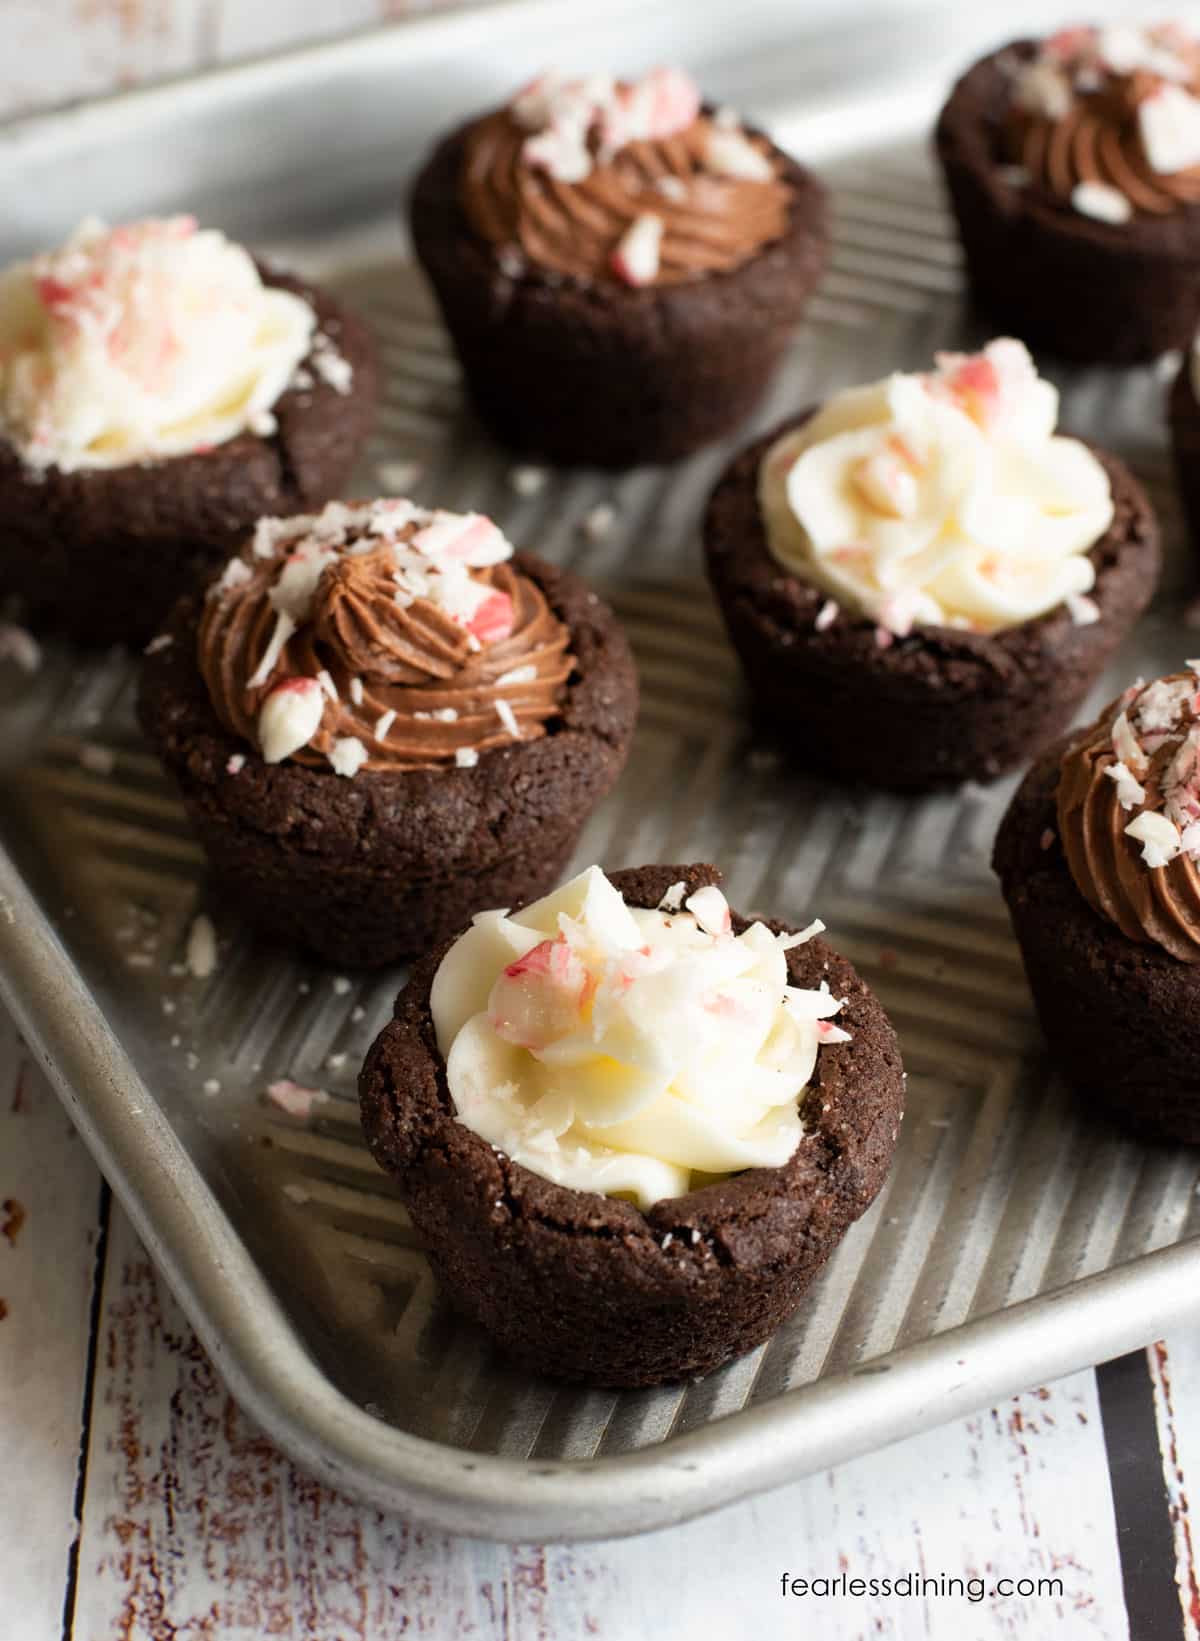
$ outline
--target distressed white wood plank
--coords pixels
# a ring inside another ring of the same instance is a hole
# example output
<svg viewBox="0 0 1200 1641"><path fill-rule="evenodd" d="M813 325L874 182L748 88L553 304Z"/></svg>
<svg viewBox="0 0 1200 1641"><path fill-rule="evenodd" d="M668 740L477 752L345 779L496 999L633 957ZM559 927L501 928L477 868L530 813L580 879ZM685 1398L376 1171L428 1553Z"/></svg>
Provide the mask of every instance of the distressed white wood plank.
<svg viewBox="0 0 1200 1641"><path fill-rule="evenodd" d="M1175 1544L1176 1578L1186 1641L1200 1641L1200 1526L1191 1502L1200 1496L1200 1328L1183 1331L1170 1341L1151 1347L1147 1354Z"/></svg>
<svg viewBox="0 0 1200 1641"><path fill-rule="evenodd" d="M75 1537L74 1508L100 1192L99 1176L59 1102L28 1059L5 1015L0 1014L0 1478L0 1632L6 1641L42 1641L59 1633L70 1550Z"/></svg>
<svg viewBox="0 0 1200 1641"><path fill-rule="evenodd" d="M301 1476L235 1409L119 1212L110 1236L80 1558L75 1633L89 1641L142 1641L190 1627L212 1641L256 1641L264 1633L308 1641L382 1641L419 1633L526 1641L645 1637L647 1641L801 1633L844 1640L870 1633L984 1641L1019 1634L1120 1641L1127 1635L1094 1376L1086 1372L1003 1407L667 1534L594 1546L509 1549L424 1531L355 1504ZM921 1575L980 1579L988 1592L999 1578L1062 1577L1065 1594L1003 1601L993 1597L798 1598L780 1595L784 1572L796 1577Z"/></svg>
<svg viewBox="0 0 1200 1641"><path fill-rule="evenodd" d="M386 20L387 8L378 0L328 0L320 6L297 6L293 0L258 0L252 5L242 0L217 0L215 31L216 56L221 61L257 53L280 50L307 40L329 37Z"/></svg>
<svg viewBox="0 0 1200 1641"><path fill-rule="evenodd" d="M206 65L210 58L216 0L9 0L4 9L4 51L0 66L0 115L96 94Z"/></svg>
<svg viewBox="0 0 1200 1641"><path fill-rule="evenodd" d="M671 1534L669 1553L662 1535L585 1550L549 1550L543 1583L548 1591L585 1590L598 1630L549 1628L552 1635L687 1637L711 1633L725 1638L800 1635L838 1641L870 1635L980 1641L1016 1635L1122 1641L1128 1635L1094 1375L1089 1370L982 1415L926 1434ZM843 1573L866 1580L940 1577L979 1580L958 1594L900 1595L782 1595L781 1578L832 1579ZM1063 1594L1003 1599L991 1592L1001 1580L1062 1578ZM670 1596L664 1601L663 1568L670 1565Z"/></svg>
<svg viewBox="0 0 1200 1641"><path fill-rule="evenodd" d="M0 64L0 117L94 95L257 53L275 51L320 38L329 38L375 23L471 0L324 0L321 5L301 5L292 0L8 0L3 8L4 52Z"/></svg>
<svg viewBox="0 0 1200 1641"><path fill-rule="evenodd" d="M506 1551L429 1534L340 1497L303 1476L242 1419L120 1212L116 1212L110 1234L79 1564L74 1634L82 1641L156 1641L162 1634L199 1633L209 1641L259 1641L264 1634L296 1641L389 1641L421 1632L412 1615L437 1613L439 1636L492 1636L504 1602Z"/></svg>

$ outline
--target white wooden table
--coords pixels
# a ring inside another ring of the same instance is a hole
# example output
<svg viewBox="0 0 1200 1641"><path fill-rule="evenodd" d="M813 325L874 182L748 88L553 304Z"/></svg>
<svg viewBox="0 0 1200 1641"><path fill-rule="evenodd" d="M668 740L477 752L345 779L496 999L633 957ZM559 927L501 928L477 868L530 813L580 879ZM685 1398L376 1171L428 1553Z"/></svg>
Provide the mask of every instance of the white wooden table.
<svg viewBox="0 0 1200 1641"><path fill-rule="evenodd" d="M492 1641L719 1641L929 1636L950 1641L1009 1636L1200 1641L1200 1560L1193 1546L1187 1498L1200 1477L1200 1331L1012 1399L1008 1403L678 1530L591 1546L511 1548L449 1537L357 1505L303 1476L240 1416L10 1023L0 1022L0 1641L379 1641L426 1636ZM783 1594L788 1579L975 1579L943 1595ZM1059 1580L1058 1593L1000 1595L1000 1580Z"/></svg>

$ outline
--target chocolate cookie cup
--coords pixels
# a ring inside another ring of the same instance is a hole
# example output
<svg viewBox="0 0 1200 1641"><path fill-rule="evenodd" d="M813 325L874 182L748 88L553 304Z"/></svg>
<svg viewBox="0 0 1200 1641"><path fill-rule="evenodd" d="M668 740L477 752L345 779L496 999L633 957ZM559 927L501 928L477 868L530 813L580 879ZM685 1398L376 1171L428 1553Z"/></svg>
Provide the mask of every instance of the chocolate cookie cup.
<svg viewBox="0 0 1200 1641"><path fill-rule="evenodd" d="M848 780L912 793L995 776L1021 764L1065 726L1150 599L1160 571L1159 532L1143 488L1117 457L1098 450L1091 452L1111 487L1111 520L1087 552L1087 592L1069 593L1040 615L989 631L907 616L892 630L875 614L858 613L773 554L759 494L760 470L782 438L806 428L817 412L810 409L747 448L728 467L709 500L703 530L708 575L728 633L745 673L754 716L807 767Z"/></svg>
<svg viewBox="0 0 1200 1641"><path fill-rule="evenodd" d="M332 505L317 520L265 521L261 530L284 529L270 572L293 548L286 538L291 524L343 540L323 569L319 548L307 613L293 601L298 625L278 650L280 615L263 601L262 566L251 547L232 564L247 566L210 596L190 595L177 605L144 664L137 708L143 729L177 784L217 885L247 918L273 938L343 966L379 966L420 955L479 909L536 895L559 875L581 827L623 767L637 712L637 683L629 648L614 615L581 580L526 553L499 561L494 550L510 551L494 525L410 508L405 527L490 530L494 567L471 577L488 595L464 634L445 604L420 595L398 603L395 573L379 563L391 542L377 542L374 553L343 551L356 545L370 508Z"/></svg>
<svg viewBox="0 0 1200 1641"><path fill-rule="evenodd" d="M719 437L743 419L758 401L825 267L828 239L825 191L813 176L760 134L705 108L685 76L662 70L633 85L560 81L546 75L504 109L467 123L439 144L416 182L410 204L413 241L460 359L472 405L490 432L505 445L553 462L615 468L674 460Z"/></svg>
<svg viewBox="0 0 1200 1641"><path fill-rule="evenodd" d="M1200 895L1196 867L1195 794L1196 678L1184 675L1147 686L1134 686L1103 712L1095 724L1048 749L1027 774L999 828L993 860L1012 919L1039 1019L1057 1068L1090 1106L1100 1106L1126 1127L1147 1138L1200 1144ZM1166 820L1181 753L1187 760L1181 826ZM1172 728L1147 732L1144 722L1166 724L1172 687L1177 693Z"/></svg>
<svg viewBox="0 0 1200 1641"><path fill-rule="evenodd" d="M503 1349L538 1374L594 1386L648 1386L705 1373L760 1344L794 1310L851 1223L869 1207L887 1176L902 1114L905 1086L895 1035L880 1005L847 962L821 939L813 938L787 952L787 983L816 989L824 981L842 1004L832 1042L820 1048L814 1075L799 1101L804 1134L781 1166L757 1167L640 1208L631 1200L556 1183L498 1149L458 1118L434 1024L430 992L449 946L422 959L397 1000L394 1017L371 1047L360 1078L360 1104L366 1139L379 1165L396 1179L440 1284L456 1306L490 1332ZM611 874L629 907L675 906L720 879L715 867L650 866ZM749 924L735 914L729 927L740 936Z"/></svg>
<svg viewBox="0 0 1200 1641"><path fill-rule="evenodd" d="M140 644L152 635L177 597L208 580L263 515L305 513L339 493L350 476L373 421L377 390L374 346L364 325L325 291L276 270L260 268L263 288L298 298L312 311L312 339L278 398L250 425L212 444L198 436L194 447L169 456L135 455L117 465L62 467L53 462L33 467L6 432L0 391L0 521L6 545L0 565L0 598L14 598L31 625L60 631L83 645Z"/></svg>
<svg viewBox="0 0 1200 1641"><path fill-rule="evenodd" d="M1051 354L1086 362L1128 364L1188 345L1200 319L1200 135L1200 52L1176 25L1161 29L1068 29L1044 41L1020 40L979 60L956 84L936 123L935 146L959 229L972 300L989 321Z"/></svg>

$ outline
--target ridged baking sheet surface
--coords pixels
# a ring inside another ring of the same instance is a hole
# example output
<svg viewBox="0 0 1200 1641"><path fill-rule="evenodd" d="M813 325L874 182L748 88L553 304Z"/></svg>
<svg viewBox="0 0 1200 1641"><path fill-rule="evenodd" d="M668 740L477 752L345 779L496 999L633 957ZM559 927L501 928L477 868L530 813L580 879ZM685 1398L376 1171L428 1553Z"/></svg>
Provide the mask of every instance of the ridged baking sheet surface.
<svg viewBox="0 0 1200 1641"><path fill-rule="evenodd" d="M354 1075L402 977L344 977L254 942L231 909L206 901L202 863L177 801L133 725L131 663L116 654L89 661L50 647L36 676L0 667L0 830L138 1068L316 1358L353 1401L406 1430L478 1451L560 1460L633 1450L1181 1239L1198 1230L1196 1157L1127 1141L1067 1094L1048 1069L988 852L1013 781L918 801L830 787L791 766L750 730L738 673L701 573L698 516L728 450L713 450L674 470L552 476L532 494L514 488L511 460L480 439L464 414L455 366L419 277L397 257L339 267L339 246L322 244L317 261L376 324L389 387L360 492L406 486L406 464L419 463L418 500L492 513L513 539L591 577L624 619L641 666L643 712L626 776L582 837L579 864L710 859L723 866L732 903L803 923L818 914L882 998L899 1031L910 1076L908 1112L891 1180L794 1319L766 1346L703 1381L656 1392L616 1395L567 1391L514 1372L441 1304L396 1194L370 1160L357 1129ZM835 263L770 400L742 438L841 385L927 364L934 350L981 340L964 318L954 237L923 149L912 147L838 166ZM1172 669L1200 646L1184 617L1188 582L1162 427L1163 370L1055 373L1064 390L1063 423L1124 454L1151 491L1165 524L1170 562L1163 594L1095 698L1135 675ZM220 965L202 982L183 967L188 930L197 912L210 911L220 936ZM280 1076L327 1091L307 1122L287 1117L264 1094Z"/></svg>

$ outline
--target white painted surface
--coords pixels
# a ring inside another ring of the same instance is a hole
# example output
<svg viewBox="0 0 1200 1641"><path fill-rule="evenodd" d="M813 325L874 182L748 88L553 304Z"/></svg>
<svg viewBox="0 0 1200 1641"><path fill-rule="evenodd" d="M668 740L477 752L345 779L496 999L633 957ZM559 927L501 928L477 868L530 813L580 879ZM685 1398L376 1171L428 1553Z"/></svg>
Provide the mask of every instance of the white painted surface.
<svg viewBox="0 0 1200 1641"><path fill-rule="evenodd" d="M289 0L7 0L1 9L5 49L0 57L0 116L89 96L321 38L461 2L457 0L323 0L320 5Z"/></svg>
<svg viewBox="0 0 1200 1641"><path fill-rule="evenodd" d="M6 1016L0 1014L0 1371L0 1638L58 1636L73 1519L100 1192L99 1177L57 1098L29 1063Z"/></svg>

